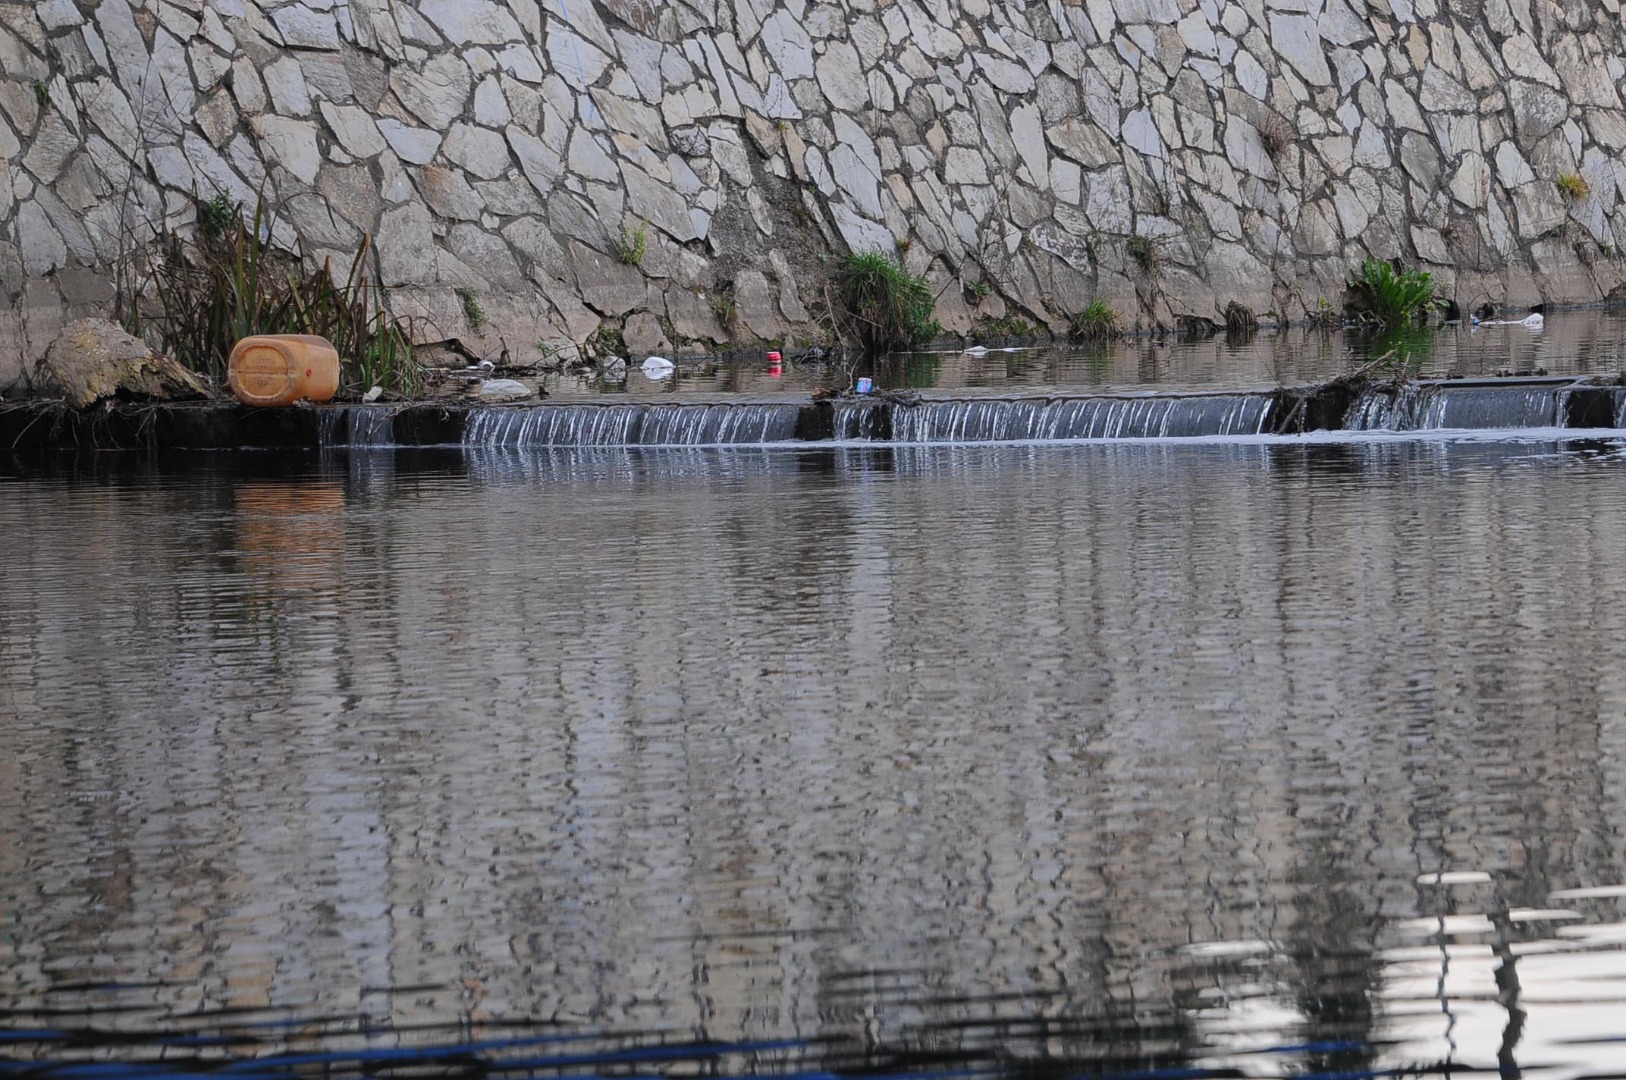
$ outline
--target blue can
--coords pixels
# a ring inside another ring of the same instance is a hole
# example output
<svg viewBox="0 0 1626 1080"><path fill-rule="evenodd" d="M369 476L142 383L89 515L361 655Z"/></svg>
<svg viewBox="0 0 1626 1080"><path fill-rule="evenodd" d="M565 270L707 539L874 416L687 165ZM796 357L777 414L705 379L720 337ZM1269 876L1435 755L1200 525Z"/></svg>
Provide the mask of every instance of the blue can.
<svg viewBox="0 0 1626 1080"><path fill-rule="evenodd" d="M860 395L866 395L871 393L873 386L871 378L867 377L861 377L857 380L856 387L856 393Z"/></svg>

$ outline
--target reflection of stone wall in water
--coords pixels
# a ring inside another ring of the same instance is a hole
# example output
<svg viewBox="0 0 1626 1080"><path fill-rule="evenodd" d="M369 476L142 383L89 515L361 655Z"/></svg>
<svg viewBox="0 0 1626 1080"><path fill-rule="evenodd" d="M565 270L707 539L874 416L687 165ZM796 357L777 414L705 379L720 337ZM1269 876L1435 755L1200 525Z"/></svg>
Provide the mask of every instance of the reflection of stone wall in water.
<svg viewBox="0 0 1626 1080"><path fill-rule="evenodd" d="M517 351L619 329L633 352L747 336L775 338L810 322L828 250L896 247L941 290L939 318L953 331L1013 306L1055 327L1099 294L1129 317L1216 316L1229 299L1291 315L1340 296L1347 270L1368 253L1441 270L1460 298L1594 300L1624 276L1613 255L1626 233L1617 198L1626 187L1618 18L1600 1L1492 0L1466 14L1432 0L1111 0L1017 4L974 0L859 0L847 7L794 0L393 0L44 0L0 5L0 277L5 293L0 386L13 380L19 358L37 356L66 316L106 307L108 269L153 228L188 228L202 199L221 192L250 204L262 188L283 214L279 237L311 260L347 264L365 232L377 236L379 273L429 336L502 337ZM996 291L974 309L951 282L987 276ZM475 292L485 325L469 326L458 289ZM641 260L620 257L640 228L648 230ZM1585 180L1583 196L1560 192L1563 176Z"/></svg>

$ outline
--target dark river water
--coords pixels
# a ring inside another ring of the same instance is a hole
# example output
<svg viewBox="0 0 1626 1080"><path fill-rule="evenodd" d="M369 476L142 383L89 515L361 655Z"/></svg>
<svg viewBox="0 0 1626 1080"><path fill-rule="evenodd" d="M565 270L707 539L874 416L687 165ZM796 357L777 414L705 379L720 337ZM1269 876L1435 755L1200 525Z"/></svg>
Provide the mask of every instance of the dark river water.
<svg viewBox="0 0 1626 1080"><path fill-rule="evenodd" d="M1626 461L1620 444L1481 437L1313 442L482 453L388 451L302 458L0 457L0 1076L83 1060L233 1068L225 1075L434 1074L1354 1076L1408 1070L1576 1077L1626 1070Z"/></svg>

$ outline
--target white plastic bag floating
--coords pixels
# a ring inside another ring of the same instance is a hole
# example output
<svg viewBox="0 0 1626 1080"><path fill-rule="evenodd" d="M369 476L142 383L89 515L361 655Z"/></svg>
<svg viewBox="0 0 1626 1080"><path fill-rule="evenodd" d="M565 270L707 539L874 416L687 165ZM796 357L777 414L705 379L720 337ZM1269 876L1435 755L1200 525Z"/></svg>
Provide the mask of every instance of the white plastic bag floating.
<svg viewBox="0 0 1626 1080"><path fill-rule="evenodd" d="M505 379L482 380L476 395L483 401L494 403L521 400L531 397L535 393L531 388L515 380Z"/></svg>
<svg viewBox="0 0 1626 1080"><path fill-rule="evenodd" d="M669 377L673 373L675 366L671 360L657 356L650 356L641 364L641 369L644 375L652 379L663 379Z"/></svg>
<svg viewBox="0 0 1626 1080"><path fill-rule="evenodd" d="M1476 317L1473 325L1480 326L1521 326L1534 331L1544 330L1544 316L1540 313L1532 313L1523 319L1517 320L1496 320L1480 322Z"/></svg>

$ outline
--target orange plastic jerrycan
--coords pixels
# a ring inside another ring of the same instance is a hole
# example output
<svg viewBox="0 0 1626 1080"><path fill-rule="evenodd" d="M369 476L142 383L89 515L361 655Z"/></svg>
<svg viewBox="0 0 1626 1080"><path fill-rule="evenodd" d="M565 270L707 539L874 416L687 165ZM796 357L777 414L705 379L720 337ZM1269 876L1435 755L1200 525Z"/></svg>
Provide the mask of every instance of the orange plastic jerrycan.
<svg viewBox="0 0 1626 1080"><path fill-rule="evenodd" d="M340 361L335 347L323 337L311 335L263 335L244 338L235 345L228 362L229 385L236 398L244 404L262 407L285 406L303 399L319 402L329 401L337 391L340 379Z"/></svg>

